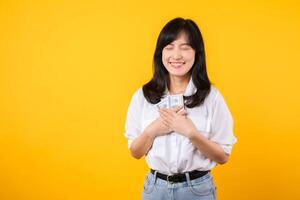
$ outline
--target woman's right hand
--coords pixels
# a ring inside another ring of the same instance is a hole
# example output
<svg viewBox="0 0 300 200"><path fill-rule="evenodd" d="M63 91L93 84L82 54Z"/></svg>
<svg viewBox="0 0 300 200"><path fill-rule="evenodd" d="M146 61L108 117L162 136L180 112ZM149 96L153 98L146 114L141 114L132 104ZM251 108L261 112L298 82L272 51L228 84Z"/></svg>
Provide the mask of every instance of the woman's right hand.
<svg viewBox="0 0 300 200"><path fill-rule="evenodd" d="M172 130L163 123L163 119L160 117L159 117L156 119L147 126L145 130L150 135L154 138L158 136L160 136L168 134L172 132Z"/></svg>
<svg viewBox="0 0 300 200"><path fill-rule="evenodd" d="M170 133L173 131L171 128L164 124L163 119L160 117L159 117L156 119L146 127L145 131L146 131L153 137L155 137L169 134ZM186 111L180 109L183 107L178 107L174 109L176 110L175 111L180 113L182 115L187 115Z"/></svg>

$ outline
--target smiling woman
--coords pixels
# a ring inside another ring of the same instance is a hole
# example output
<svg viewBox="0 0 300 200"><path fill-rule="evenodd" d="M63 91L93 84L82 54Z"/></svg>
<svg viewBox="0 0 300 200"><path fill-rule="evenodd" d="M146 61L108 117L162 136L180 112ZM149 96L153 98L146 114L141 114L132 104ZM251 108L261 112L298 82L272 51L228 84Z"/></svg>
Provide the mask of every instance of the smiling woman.
<svg viewBox="0 0 300 200"><path fill-rule="evenodd" d="M178 36L178 38L170 44L166 46L163 50L163 55L162 59L163 63L166 68L172 75L177 76L189 75L189 73L188 73L192 67L194 63L195 56L195 52L194 50L187 41L188 41L188 37L186 33L185 32L181 32Z"/></svg>
<svg viewBox="0 0 300 200"><path fill-rule="evenodd" d="M212 86L207 75L205 57L204 45L201 33L196 23L189 19L175 18L166 24L159 35L154 56L154 74L152 79L141 88L137 90L133 96L128 109L125 134L128 140L128 146L133 157L138 159L145 155L150 171L146 177L142 195L143 199L163 200L170 199L182 199L186 200L199 199L216 199L216 188L210 170L218 164L223 164L227 162L233 146L237 140L233 133L233 120L230 112L223 97L216 87Z"/></svg>

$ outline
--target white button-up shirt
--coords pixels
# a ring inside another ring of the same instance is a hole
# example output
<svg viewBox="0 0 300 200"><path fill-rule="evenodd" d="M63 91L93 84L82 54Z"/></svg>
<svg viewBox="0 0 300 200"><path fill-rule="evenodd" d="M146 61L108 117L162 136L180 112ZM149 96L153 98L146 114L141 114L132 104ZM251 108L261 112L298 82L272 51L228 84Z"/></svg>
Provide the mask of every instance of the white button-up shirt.
<svg viewBox="0 0 300 200"><path fill-rule="evenodd" d="M149 167L162 173L167 174L172 174L195 170L203 171L212 169L217 163L203 155L191 142L188 138L175 132L162 136L156 137L151 148L146 155L146 160ZM232 146L237 142L237 140L233 133L233 121L232 116L221 93L212 84L210 92L202 105L192 108L186 108L187 115L195 125L199 133L206 137L206 138L219 144L224 149L225 153L230 154L232 150ZM141 87L133 95L128 109L125 130L125 135L128 140L128 148L130 148L131 144L135 138L137 138L152 121L159 117L159 111L156 105L148 102L145 98ZM186 97L196 92L196 88L193 83L191 78L184 93Z"/></svg>

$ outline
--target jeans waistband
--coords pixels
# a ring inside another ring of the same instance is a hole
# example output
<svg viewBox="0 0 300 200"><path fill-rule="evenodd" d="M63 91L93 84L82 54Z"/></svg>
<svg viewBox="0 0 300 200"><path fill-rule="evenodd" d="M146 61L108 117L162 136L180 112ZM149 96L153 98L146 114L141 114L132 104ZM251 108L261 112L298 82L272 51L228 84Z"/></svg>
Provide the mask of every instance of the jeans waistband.
<svg viewBox="0 0 300 200"><path fill-rule="evenodd" d="M203 176L207 174L211 170L205 171L200 171L196 170L188 172L175 174L171 175L167 175L162 173L160 173L157 171L152 169L150 170L152 174L155 174L156 171L156 177L157 177L163 180L170 182L176 183L183 182L187 181L186 176L185 174L188 173L191 180L202 177Z"/></svg>

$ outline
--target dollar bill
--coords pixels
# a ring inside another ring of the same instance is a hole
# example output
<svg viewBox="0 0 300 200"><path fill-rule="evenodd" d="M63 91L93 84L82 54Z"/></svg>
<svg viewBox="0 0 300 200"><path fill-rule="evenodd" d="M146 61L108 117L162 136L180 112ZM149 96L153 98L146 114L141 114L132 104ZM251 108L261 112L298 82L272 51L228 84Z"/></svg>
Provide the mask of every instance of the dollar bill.
<svg viewBox="0 0 300 200"><path fill-rule="evenodd" d="M170 108L182 107L184 106L183 95L170 95L169 98L169 103L170 101L169 105L170 103Z"/></svg>
<svg viewBox="0 0 300 200"><path fill-rule="evenodd" d="M175 108L179 106L184 107L184 104L183 95L169 95L167 96L158 103L157 106L159 109L162 108Z"/></svg>
<svg viewBox="0 0 300 200"><path fill-rule="evenodd" d="M169 102L169 98L167 97L165 98L158 103L157 105L158 109L165 108L169 108L170 107Z"/></svg>

